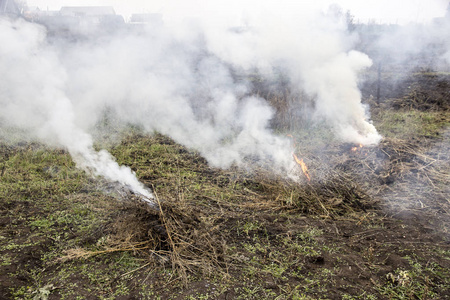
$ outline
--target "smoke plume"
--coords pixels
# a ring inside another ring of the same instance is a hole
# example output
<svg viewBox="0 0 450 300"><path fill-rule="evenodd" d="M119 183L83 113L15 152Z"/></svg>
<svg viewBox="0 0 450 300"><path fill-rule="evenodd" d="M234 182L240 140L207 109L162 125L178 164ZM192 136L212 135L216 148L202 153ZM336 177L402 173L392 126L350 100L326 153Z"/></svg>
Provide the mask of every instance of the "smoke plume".
<svg viewBox="0 0 450 300"><path fill-rule="evenodd" d="M298 4L294 7L281 7L269 1L260 7L243 10L235 1L226 4L218 3L201 11L193 18L178 18L164 24L135 28L124 26L115 30L78 32L72 36L53 34L50 38L44 27L21 20L0 19L0 102L2 106L0 121L7 125L25 129L31 136L51 145L66 147L79 167L95 174L133 187L134 191L151 198L151 193L142 186L128 167L119 166L108 152L94 150L94 129L108 113L118 127L133 124L141 126L148 132L156 131L169 136L179 143L200 152L212 166L226 168L235 165L246 167L263 164L271 165L274 172L293 177L292 142L285 136L276 135L269 124L275 112L266 100L252 92L252 73L265 78L275 79L281 73L288 77L290 89L305 92L315 100L314 109L311 113L316 119L325 121L342 141L366 144L377 144L381 138L369 120L358 89L358 73L372 64L368 55L352 50L355 38L348 34L345 24L340 20L324 12L310 11Z"/></svg>
<svg viewBox="0 0 450 300"><path fill-rule="evenodd" d="M79 167L109 180L116 181L131 187L133 191L149 198L154 197L136 178L131 170L127 167L119 166L108 152L104 151L98 152L94 150L92 137L78 126L73 104L66 94L67 75L60 63L56 54L48 45L45 40L45 28L19 20L12 22L4 19L0 19L0 38L3 42L0 48L0 73L3 77L0 81L0 103L3 108L0 113L0 118L6 125L18 127L26 130L35 137L49 144L66 147Z"/></svg>

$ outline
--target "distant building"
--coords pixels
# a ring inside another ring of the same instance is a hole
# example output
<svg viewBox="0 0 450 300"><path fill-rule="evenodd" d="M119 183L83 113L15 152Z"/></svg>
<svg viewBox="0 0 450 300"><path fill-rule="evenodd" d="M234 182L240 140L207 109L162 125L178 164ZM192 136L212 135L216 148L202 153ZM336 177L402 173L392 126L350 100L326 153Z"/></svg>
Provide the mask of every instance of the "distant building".
<svg viewBox="0 0 450 300"><path fill-rule="evenodd" d="M110 15L110 16L115 15L116 15L114 8L110 6L75 6L71 7L67 6L68 7L63 7L60 9L60 13L62 16L81 17L98 17Z"/></svg>
<svg viewBox="0 0 450 300"><path fill-rule="evenodd" d="M47 27L49 33L53 34L79 36L82 35L87 35L118 30L125 24L123 17L116 14L114 8L110 6L75 6L71 7L67 6L62 8L58 11L49 11L41 10L37 7L29 8L24 12L24 16L27 20L41 24Z"/></svg>
<svg viewBox="0 0 450 300"><path fill-rule="evenodd" d="M22 14L25 19L31 22L40 22L44 19L49 17L53 17L59 15L59 11L40 10L40 8L35 6L28 6L27 8L26 6Z"/></svg>
<svg viewBox="0 0 450 300"><path fill-rule="evenodd" d="M163 24L162 14L141 13L138 13L140 14L132 14L130 19L130 23L137 24L147 24L156 25L158 26Z"/></svg>
<svg viewBox="0 0 450 300"><path fill-rule="evenodd" d="M22 13L21 12L15 1L11 0L0 0L0 15L18 16Z"/></svg>
<svg viewBox="0 0 450 300"><path fill-rule="evenodd" d="M433 21L434 25L441 26L448 26L450 23L450 1L449 3L446 12L446 14L442 17L438 18L434 18Z"/></svg>
<svg viewBox="0 0 450 300"><path fill-rule="evenodd" d="M76 6L72 7L62 7L60 11L60 16L70 18L78 18L80 26L84 31L88 31L100 27L104 29L110 29L114 30L121 26L125 23L122 16L116 14L114 8L111 6Z"/></svg>

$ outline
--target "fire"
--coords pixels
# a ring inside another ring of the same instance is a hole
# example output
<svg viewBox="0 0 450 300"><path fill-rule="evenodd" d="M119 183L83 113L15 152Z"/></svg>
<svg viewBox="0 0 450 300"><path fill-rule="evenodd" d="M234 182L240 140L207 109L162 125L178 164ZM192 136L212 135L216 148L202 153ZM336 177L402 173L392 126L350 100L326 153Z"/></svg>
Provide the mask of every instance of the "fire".
<svg viewBox="0 0 450 300"><path fill-rule="evenodd" d="M360 149L364 147L363 146L362 144L359 144L359 146L352 147L351 150L353 152L355 152Z"/></svg>
<svg viewBox="0 0 450 300"><path fill-rule="evenodd" d="M306 165L303 160L304 159L299 159L297 155L293 152L292 153L294 159L299 166L300 164L301 170L302 168L303 173L309 181L311 181L311 177L310 177L308 169ZM287 134L288 137L292 139L294 148L296 147L296 142L295 138L291 134Z"/></svg>
<svg viewBox="0 0 450 300"><path fill-rule="evenodd" d="M308 169L306 165L303 160L304 159L299 159L293 152L293 156L295 160L300 166L305 176L307 177L308 181L310 181L311 180Z"/></svg>

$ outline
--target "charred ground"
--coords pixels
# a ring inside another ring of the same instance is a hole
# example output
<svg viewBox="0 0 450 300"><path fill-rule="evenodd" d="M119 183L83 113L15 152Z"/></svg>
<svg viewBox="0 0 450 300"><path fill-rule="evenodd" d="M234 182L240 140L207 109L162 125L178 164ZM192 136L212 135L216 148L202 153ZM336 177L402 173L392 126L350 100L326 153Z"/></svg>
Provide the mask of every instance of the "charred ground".
<svg viewBox="0 0 450 300"><path fill-rule="evenodd" d="M109 184L91 178L76 168L67 152L32 143L17 143L13 140L4 140L0 148L0 229L0 299L450 299L450 282L449 121L449 77L445 74L418 73L410 76L395 88L396 94L386 94L382 101L370 103L375 124L385 138L378 147L350 149L356 145L342 145L329 138L331 133L318 126L291 132L300 142L297 149L309 167L312 180L299 184L274 176L262 169L251 174L241 169L221 170L210 168L201 156L161 135L143 135L136 127L124 132L122 142L109 147L119 163L131 166L142 182L153 188L160 201L161 213L150 210L141 204L121 198ZM370 86L365 88L369 100Z"/></svg>

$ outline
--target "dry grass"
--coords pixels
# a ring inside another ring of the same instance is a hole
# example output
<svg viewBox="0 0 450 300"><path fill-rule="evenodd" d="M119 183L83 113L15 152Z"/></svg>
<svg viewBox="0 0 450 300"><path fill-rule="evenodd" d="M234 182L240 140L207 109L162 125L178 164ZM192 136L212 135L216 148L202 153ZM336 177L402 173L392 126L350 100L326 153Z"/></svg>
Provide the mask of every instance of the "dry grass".
<svg viewBox="0 0 450 300"><path fill-rule="evenodd" d="M338 145L329 147L320 154L307 158L312 180L299 183L274 175L265 169L258 169L252 175L236 168L224 171L210 168L195 152L191 152L163 136L157 135L151 137L137 136L128 138L116 151L133 141L136 148L134 164L150 171L151 167L144 167L138 157L145 158L147 164L165 166L157 171L161 174L167 168L185 176L161 176L154 182L157 194L163 195L164 201L158 201L159 213L139 203L125 202L115 222L107 227L108 238L95 250L72 249L64 259L74 259L121 251L130 251L150 259L151 264L168 265L178 274L178 279L187 284L190 273L211 276L220 271L225 277L228 271L236 262L229 254L229 236L227 220L246 219L253 214L296 212L332 219L354 218L357 223L366 212L380 211L385 206L403 205L403 209L426 208L438 203L441 210L448 212L448 206L441 202L445 197L448 184L448 146L432 147L393 138L383 140L379 146L351 151L352 145ZM421 198L415 201L423 192L431 197L428 204ZM162 149L159 156L151 156L150 149ZM306 157L315 150L304 148L302 152ZM141 173L143 177L154 178L153 174ZM405 206L405 198L409 204Z"/></svg>
<svg viewBox="0 0 450 300"><path fill-rule="evenodd" d="M121 278L136 273L146 272L147 268L161 271L170 270L170 276L163 279L166 287L176 282L187 287L197 279L206 280L217 277L223 282L257 276L262 286L273 280L279 294L294 295L297 288L307 288L315 282L334 282L353 257L360 261L353 267L362 272L369 272L377 258L375 251L393 252L392 248L386 249L386 241L396 233L381 231L385 219L405 212L412 214L419 211L425 219L429 216L440 221L436 227L439 232L449 233L450 202L449 198L450 158L448 115L443 112L433 113L416 110L385 112L381 106L372 114L386 138L377 146L352 149L355 145L342 144L330 138L330 130L308 122L298 123L301 116L296 109L309 102L298 95L289 95L288 101L282 100L286 95L274 95L270 100L277 109L276 126L283 136L290 132L299 142L296 151L308 166L311 180L292 181L263 168L254 169L252 173L234 167L226 171L211 168L199 154L176 143L164 135L144 135L137 130L125 137L121 143L110 150L120 163L131 167L143 183L152 188L157 196L158 211L138 201L129 193L108 193L108 186L98 180L93 182L79 175L67 155L54 150L52 157L46 157L45 151L24 150L24 154L17 154L18 150L6 146L0 149L4 155L0 160L0 176L8 186L1 191L7 196L14 187L18 196L23 190L41 200L59 193L70 202L79 202L77 207L80 219L95 208L104 218L101 224L90 225L89 232L95 231L87 242L75 242L67 246L62 244L58 258L48 264L52 269L59 265L101 263L102 258L129 254L143 262L120 272ZM58 214L54 217L32 220L31 224L52 233L67 218L67 232L78 219ZM321 249L320 236L327 227L313 228L313 222L334 225L326 238L340 245L329 243ZM327 272L339 274L311 279L309 273L317 269L320 261L330 263L326 267ZM367 261L359 257L361 249L355 250L349 259L347 252L365 241ZM30 178L26 188L16 188L18 178ZM87 187L87 192L79 200L70 193ZM341 244L349 242L339 255L339 261L329 258L340 251ZM364 239L379 233L379 244ZM55 183L71 183L69 188L59 189ZM46 194L41 183L47 181L51 190ZM354 238L349 240L341 232L354 232ZM376 267L383 269L386 263L380 258ZM53 166L59 160L62 169L71 171L61 171ZM301 286L288 286L288 282L301 282ZM381 281L372 284L378 288L384 286ZM323 287L314 286L319 296ZM29 167L21 164L25 159L30 161ZM250 287L254 284L250 281L241 286ZM114 203L105 208L104 200ZM50 238L57 241L60 232ZM441 278L433 273L436 283ZM36 167L36 161L46 162ZM259 290L259 296L269 290ZM103 196L91 196L95 192ZM64 154L64 159L56 159Z"/></svg>

